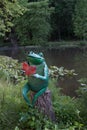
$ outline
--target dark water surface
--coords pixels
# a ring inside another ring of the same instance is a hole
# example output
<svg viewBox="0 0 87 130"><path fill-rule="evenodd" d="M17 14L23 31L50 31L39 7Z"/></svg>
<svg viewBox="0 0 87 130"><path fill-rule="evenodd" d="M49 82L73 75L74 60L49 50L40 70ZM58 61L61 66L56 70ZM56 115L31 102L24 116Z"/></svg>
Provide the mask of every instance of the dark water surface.
<svg viewBox="0 0 87 130"><path fill-rule="evenodd" d="M78 81L78 79L87 77L87 50L70 49L68 49L62 50L64 49L60 50L52 50L47 52L46 57L48 58L46 58L49 65L55 65L59 67L63 66L64 68L69 69L75 69L75 71L78 75L73 78L67 78L67 77L64 79L60 81L59 79L58 83L59 87L63 88L62 89L62 91L63 93L72 97L77 96L76 90L77 90L80 85Z"/></svg>
<svg viewBox="0 0 87 130"><path fill-rule="evenodd" d="M47 62L48 66L53 65L60 67L62 66L67 69L75 69L75 71L78 75L76 77L72 78L68 79L70 78L65 78L65 79L60 81L59 79L58 84L58 86L62 88L62 91L63 93L72 97L77 95L75 91L80 86L77 80L81 78L83 78L87 77L87 49L70 48L62 49L40 49L36 48L38 49L23 49L18 52L15 56L15 57L21 61L25 60L25 53L26 55L28 51L40 52L41 50L44 54L44 56ZM11 50L7 51L6 50L4 51L0 51L0 54L5 55L11 56Z"/></svg>

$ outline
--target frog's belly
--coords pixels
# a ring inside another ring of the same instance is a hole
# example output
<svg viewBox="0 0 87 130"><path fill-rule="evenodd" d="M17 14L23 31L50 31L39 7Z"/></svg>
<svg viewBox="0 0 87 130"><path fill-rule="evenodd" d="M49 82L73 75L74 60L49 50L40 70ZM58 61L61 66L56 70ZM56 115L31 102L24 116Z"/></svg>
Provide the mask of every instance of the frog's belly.
<svg viewBox="0 0 87 130"><path fill-rule="evenodd" d="M29 85L31 90L34 91L38 91L42 89L43 88L47 87L48 85L48 81L46 80L42 80L38 78L39 79L34 78L30 78L29 81Z"/></svg>

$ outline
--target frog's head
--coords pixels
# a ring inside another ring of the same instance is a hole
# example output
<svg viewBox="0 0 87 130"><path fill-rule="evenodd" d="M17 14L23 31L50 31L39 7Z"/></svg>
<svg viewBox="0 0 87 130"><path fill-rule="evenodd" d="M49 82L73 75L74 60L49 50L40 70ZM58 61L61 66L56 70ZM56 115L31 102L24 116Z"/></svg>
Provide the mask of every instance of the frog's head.
<svg viewBox="0 0 87 130"><path fill-rule="evenodd" d="M43 53L39 53L37 54L31 51L28 55L28 59L30 63L37 65L38 65L44 62L44 60Z"/></svg>

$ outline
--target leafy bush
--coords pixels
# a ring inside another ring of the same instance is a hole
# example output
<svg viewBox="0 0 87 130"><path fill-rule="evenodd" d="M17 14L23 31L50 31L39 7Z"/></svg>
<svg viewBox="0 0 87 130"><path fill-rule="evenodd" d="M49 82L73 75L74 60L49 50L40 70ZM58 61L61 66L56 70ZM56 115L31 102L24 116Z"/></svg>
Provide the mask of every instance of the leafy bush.
<svg viewBox="0 0 87 130"><path fill-rule="evenodd" d="M76 74L74 69L70 70L66 69L63 67L58 68L57 66L50 66L50 77L53 79L58 79L65 76L69 77L73 77L77 75L78 74Z"/></svg>
<svg viewBox="0 0 87 130"><path fill-rule="evenodd" d="M57 118L57 120L59 123L68 124L70 125L75 123L77 121L78 123L79 119L79 111L76 106L75 104L75 100L70 98L69 96L59 96L58 100L57 98L58 101L55 101L54 104L54 108Z"/></svg>
<svg viewBox="0 0 87 130"><path fill-rule="evenodd" d="M53 107L55 112L56 120L57 124L58 122L58 128L61 129L67 128L67 130L70 129L70 130L74 130L74 128L78 128L79 129L83 127L83 124L81 122L81 118L79 114L80 112L78 106L77 99L69 97L70 96L65 96L61 94L60 90L62 90L58 87L56 87L56 80L50 80L49 87L51 89L52 95Z"/></svg>
<svg viewBox="0 0 87 130"><path fill-rule="evenodd" d="M48 116L46 116L42 113L36 108L29 108L25 110L27 111L22 113L21 114L21 118L19 124L19 126L18 127L23 130L30 130L28 129L33 130L45 130L47 128L49 130L53 130L54 126L54 124L46 117Z"/></svg>
<svg viewBox="0 0 87 130"><path fill-rule="evenodd" d="M80 116L82 117L82 121L86 126L87 129L87 78L81 78L79 81L81 85L77 91L79 97L78 100L78 106L80 110Z"/></svg>
<svg viewBox="0 0 87 130"><path fill-rule="evenodd" d="M4 78L5 79L9 82L9 81L15 83L20 82L18 81L22 81L20 80L24 77L23 76L22 77L20 72L21 70L21 64L18 63L18 60L15 60L10 57L4 56L0 56L0 78Z"/></svg>

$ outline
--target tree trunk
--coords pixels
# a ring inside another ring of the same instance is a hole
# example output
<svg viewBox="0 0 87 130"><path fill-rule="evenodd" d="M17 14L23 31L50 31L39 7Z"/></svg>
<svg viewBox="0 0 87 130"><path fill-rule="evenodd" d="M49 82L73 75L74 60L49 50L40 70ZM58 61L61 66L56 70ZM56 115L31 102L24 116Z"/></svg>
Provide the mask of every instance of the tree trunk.
<svg viewBox="0 0 87 130"><path fill-rule="evenodd" d="M50 90L47 90L44 94L40 96L36 102L35 106L41 111L45 114L47 115L50 120L55 121L55 113L53 111L52 102L51 98L51 94ZM32 100L35 93L32 93L31 96L31 98Z"/></svg>
<svg viewBox="0 0 87 130"><path fill-rule="evenodd" d="M16 54L17 56L18 51L17 38L14 30L13 28L10 34L10 39L12 46L13 47L11 56L14 58L15 58Z"/></svg>

